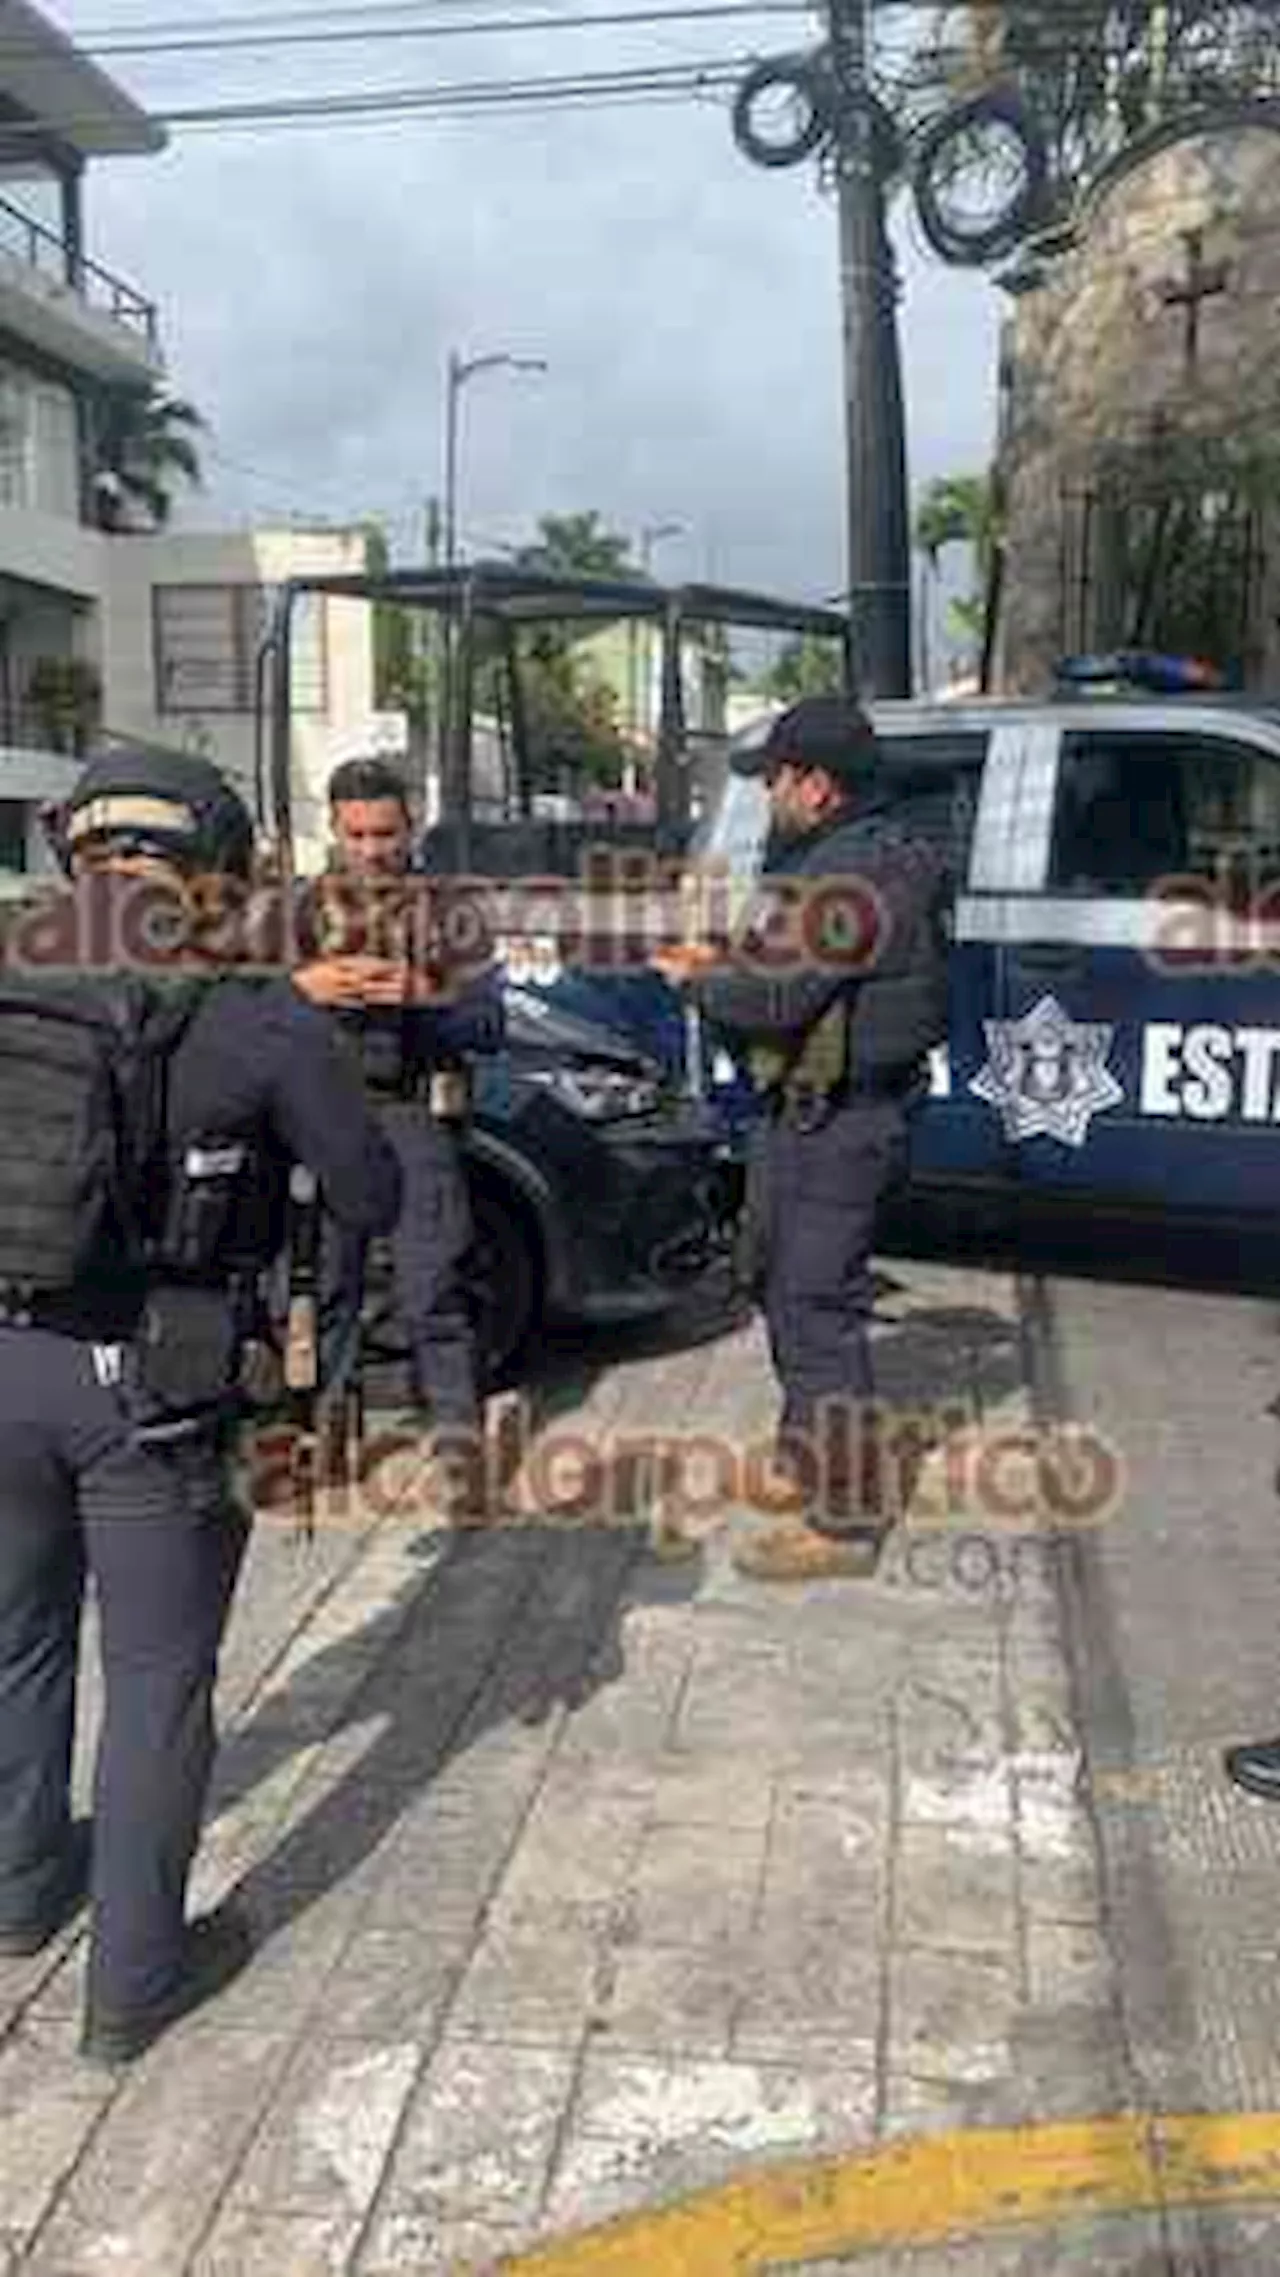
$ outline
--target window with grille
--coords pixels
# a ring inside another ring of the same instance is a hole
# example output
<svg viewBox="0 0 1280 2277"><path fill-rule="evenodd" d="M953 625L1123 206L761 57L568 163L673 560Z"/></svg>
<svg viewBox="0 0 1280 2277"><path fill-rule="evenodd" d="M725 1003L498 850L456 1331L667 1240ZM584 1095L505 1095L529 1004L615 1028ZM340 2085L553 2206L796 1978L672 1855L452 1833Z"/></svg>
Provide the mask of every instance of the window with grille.
<svg viewBox="0 0 1280 2277"><path fill-rule="evenodd" d="M155 591L155 649L158 711L162 714L201 712L249 714L255 707L258 654L274 598L273 589L246 585L162 586ZM293 709L299 713L323 713L327 708L327 643L323 595L304 595L294 606L292 629L292 663Z"/></svg>

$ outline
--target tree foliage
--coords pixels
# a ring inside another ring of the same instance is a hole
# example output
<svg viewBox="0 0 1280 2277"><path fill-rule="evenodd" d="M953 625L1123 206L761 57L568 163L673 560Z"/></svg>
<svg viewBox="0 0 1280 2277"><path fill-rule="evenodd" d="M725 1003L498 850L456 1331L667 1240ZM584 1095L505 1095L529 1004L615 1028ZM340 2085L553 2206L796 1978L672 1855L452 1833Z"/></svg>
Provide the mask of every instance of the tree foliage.
<svg viewBox="0 0 1280 2277"><path fill-rule="evenodd" d="M536 541L517 550L514 559L518 567L548 575L578 578L616 578L635 574L629 539L605 526L599 513L593 510L565 515L547 515L540 520Z"/></svg>
<svg viewBox="0 0 1280 2277"><path fill-rule="evenodd" d="M1060 207L1066 208L1079 184L1136 136L1181 111L1280 92L1280 55L1273 0L965 0L941 9L921 60L952 93L965 94L996 83L1017 85L1040 123L1051 151Z"/></svg>
<svg viewBox="0 0 1280 2277"><path fill-rule="evenodd" d="M148 389L113 389L100 399L93 425L91 480L96 514L100 527L113 535L162 530L171 519L176 492L183 487L200 487L203 475L196 437L204 430L204 421L194 406L155 383Z"/></svg>
<svg viewBox="0 0 1280 2277"><path fill-rule="evenodd" d="M838 642L819 639L816 635L805 635L786 644L760 680L762 692L772 700L791 705L807 696L837 694L843 689L844 665Z"/></svg>
<svg viewBox="0 0 1280 2277"><path fill-rule="evenodd" d="M926 487L916 508L913 530L914 543L936 575L942 553L954 544L972 548L977 581L975 589L949 603L948 618L951 629L967 642L980 643L985 632L987 606L996 554L1002 538L1002 512L999 483L994 473L962 474L937 478Z"/></svg>
<svg viewBox="0 0 1280 2277"><path fill-rule="evenodd" d="M589 785L617 786L627 757L618 723L616 694L601 681L569 626L554 622L522 630L517 643L518 668L532 784L539 791L577 791ZM562 578L617 578L635 575L628 538L608 528L597 511L543 516L534 541L515 552L516 567ZM486 661L480 680L491 708L498 707L503 666L495 647Z"/></svg>
<svg viewBox="0 0 1280 2277"><path fill-rule="evenodd" d="M1103 599L1098 634L1101 646L1145 647L1206 658L1247 683L1257 669L1265 645L1257 618L1262 532L1280 510L1280 446L1264 440L1169 435L1156 447L1116 449L1105 455L1098 469L1099 547Z"/></svg>

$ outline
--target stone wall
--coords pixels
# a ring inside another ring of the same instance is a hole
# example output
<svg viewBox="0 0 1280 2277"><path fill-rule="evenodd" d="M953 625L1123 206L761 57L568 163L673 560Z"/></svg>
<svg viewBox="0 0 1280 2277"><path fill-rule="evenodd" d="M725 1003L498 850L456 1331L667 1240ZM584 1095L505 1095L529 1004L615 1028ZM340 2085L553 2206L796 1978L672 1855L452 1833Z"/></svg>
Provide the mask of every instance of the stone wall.
<svg viewBox="0 0 1280 2277"><path fill-rule="evenodd" d="M1021 291L1006 329L1000 457L1008 500L1009 552L996 660L997 684L1012 692L1040 692L1063 651L1096 639L1096 594L1107 565L1097 559L1096 522L1090 560L1084 561L1081 495L1099 486L1099 456L1115 446L1150 446L1162 419L1175 433L1227 438L1270 437L1280 446L1280 112L1275 126L1256 124L1200 133L1114 174L1093 198L1079 245L1045 270L1045 282ZM1200 304L1195 362L1187 361L1187 310L1164 303L1165 288L1186 283L1189 257L1183 233L1202 231L1204 266L1228 265L1225 292ZM1258 621L1267 636L1260 676L1280 685L1274 571L1258 595Z"/></svg>

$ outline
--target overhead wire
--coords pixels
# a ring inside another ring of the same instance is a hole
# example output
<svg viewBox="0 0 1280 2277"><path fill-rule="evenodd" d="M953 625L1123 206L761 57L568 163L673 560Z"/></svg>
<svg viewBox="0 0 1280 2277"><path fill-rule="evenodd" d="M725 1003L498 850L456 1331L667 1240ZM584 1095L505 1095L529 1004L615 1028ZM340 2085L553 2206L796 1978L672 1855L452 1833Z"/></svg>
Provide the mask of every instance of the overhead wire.
<svg viewBox="0 0 1280 2277"><path fill-rule="evenodd" d="M755 55L642 64L631 68L525 77L507 74L488 80L341 89L167 108L158 102L147 105L157 122L174 134L263 130L475 113L487 110L585 109L643 102L662 103L719 93L735 87ZM285 41L358 37L371 43L386 37L539 32L552 28L580 30L686 22L715 18L813 13L809 0L680 0L680 5L498 18L474 15L487 0L429 0L435 21L421 22L421 0L380 0L377 23L372 10L324 10L331 29L322 31L314 13L275 12L279 32L263 32L263 18L232 16L205 20L197 32L171 23L137 29L132 51L142 53L145 40L174 35L169 54L219 37L258 45L266 37ZM940 30L945 19L1003 6L1001 0L873 0L876 8L927 15ZM1056 0L1054 34L1045 23L1045 54L1062 52L1061 27L1068 16L1096 27L1104 0ZM944 83L951 60L961 61L965 50L935 44L920 59ZM441 12L459 6L472 11L464 20L440 20ZM86 116L66 124L87 134L100 122ZM41 131L16 122L5 129L12 138ZM98 53L108 52L110 39L103 36ZM1032 60L1023 39L1020 60ZM413 24L400 22L411 11Z"/></svg>
<svg viewBox="0 0 1280 2277"><path fill-rule="evenodd" d="M683 23L701 20L814 14L817 0L699 0L697 4L683 4L665 8L647 6L625 11L553 13L515 19L499 16L460 20L456 18L369 28L346 25L327 30L255 30L251 33L221 33L205 28L183 34L96 45L94 52L97 57L152 56L275 50L350 44L367 45L537 30L558 31ZM459 5L474 6L477 0L456 0ZM0 41L0 58L6 51Z"/></svg>
<svg viewBox="0 0 1280 2277"><path fill-rule="evenodd" d="M265 28L308 33L335 26L366 30L375 37L407 19L420 20L456 5L482 5L484 0L378 0L375 6L285 10L274 8L230 15L204 15L199 24L200 33L254 37ZM102 51L192 32L191 17L141 20L127 25L114 24L76 30L76 44ZM914 13L932 17L1007 14L1010 0L873 0L873 14ZM1125 0L1041 0L1045 19L1096 23L1100 15L1123 12ZM1276 0L1253 0L1254 11L1280 13ZM1225 16L1235 12L1241 0L1226 0L1218 12ZM1214 11L1206 7L1203 12L1208 19Z"/></svg>
<svg viewBox="0 0 1280 2277"><path fill-rule="evenodd" d="M822 0L677 0L676 6L642 8L621 18L606 12L588 16L572 6L568 15L551 0L539 0L545 11L526 26L507 27L474 11L503 5L505 0L382 0L375 10L349 9L208 17L197 23L170 19L81 33L78 45L98 59L356 44L380 44L459 35L457 25L448 20L456 10L470 12L465 29L480 33L492 28L544 29L608 27L620 21L657 24L713 17L820 14ZM1058 45L1063 28L1098 29L1099 18L1115 0L1057 0L1040 25L1023 24L1019 39L1042 29ZM936 22L1003 9L1007 0L874 0L876 10L927 16ZM0 57L35 51L32 43L0 39Z"/></svg>
<svg viewBox="0 0 1280 2277"><path fill-rule="evenodd" d="M426 86L381 88L173 108L149 107L157 124L177 133L321 124L549 104L681 97L734 85L750 60L736 56L526 79L508 76L469 82L444 82ZM60 122L64 135L87 134L114 121L86 114ZM39 121L5 123L5 140L40 139L45 131Z"/></svg>

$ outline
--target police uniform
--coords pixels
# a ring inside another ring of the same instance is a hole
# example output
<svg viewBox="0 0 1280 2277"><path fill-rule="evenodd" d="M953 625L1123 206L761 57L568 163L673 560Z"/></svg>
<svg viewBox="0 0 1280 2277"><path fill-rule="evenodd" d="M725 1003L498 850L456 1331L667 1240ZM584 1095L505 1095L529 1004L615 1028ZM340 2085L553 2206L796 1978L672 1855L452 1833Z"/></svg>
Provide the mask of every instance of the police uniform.
<svg viewBox="0 0 1280 2277"><path fill-rule="evenodd" d="M334 1015L358 1056L367 1090L399 1161L405 1198L392 1241L396 1296L410 1347L415 1399L429 1409L433 1426L446 1431L478 1431L482 1410L476 1338L466 1271L474 1237L460 1116L432 1109L437 1078L457 1078L465 1055L499 1050L503 1032L502 1000L495 982L485 982L436 1007L342 1009ZM363 1294L367 1241L339 1226L334 1229L332 1273L326 1330L326 1380L340 1380L349 1362Z"/></svg>
<svg viewBox="0 0 1280 2277"><path fill-rule="evenodd" d="M173 1435L182 1406L182 1320L231 1302L214 1268L205 1289L95 1278L0 1326L0 1953L36 1952L74 1912L88 1887L92 1905L84 2048L107 2061L128 2060L247 1958L246 1926L230 1911L187 1925L184 1904L215 1749L212 1704L220 1646L250 1526L231 1489L228 1427L214 1419ZM166 1158L183 1161L190 1146L243 1141L254 1167L237 1237L269 1261L281 1242L290 1165L299 1160L318 1177L329 1210L351 1229L375 1235L393 1224L401 1193L398 1166L336 1044L331 1024L284 979L221 979L201 997L168 1065ZM206 761L150 753L113 754L86 769L69 821L123 851L189 855L192 869L212 870L252 849L250 819ZM105 1694L90 1845L68 1816L78 1634L86 1576L92 1576L98 1609ZM74 888L78 903L94 888L128 895L133 879L98 876ZM169 1322L177 1342L150 1348L156 1324ZM156 1353L169 1379L162 1399L155 1390Z"/></svg>
<svg viewBox="0 0 1280 2277"><path fill-rule="evenodd" d="M874 739L862 715L833 699L803 702L776 723L769 740L735 761L741 773L765 773L782 758L821 768L856 791L853 799L800 837L770 840L763 871L757 949L767 907L787 913L772 948L698 984L704 1012L747 1059L765 1100L747 1177L754 1270L782 1395L777 1467L811 1501L810 1532L860 1538L841 1544L849 1571L873 1563L877 1513L863 1504L866 1487L857 1412L874 1392L868 1328L873 1304L871 1257L879 1205L905 1169L909 1112L927 1090L927 1050L946 1030L946 956L941 924L943 871L931 850L900 828L877 781ZM784 1530L779 1542L744 1552L740 1562L765 1574L821 1568Z"/></svg>

